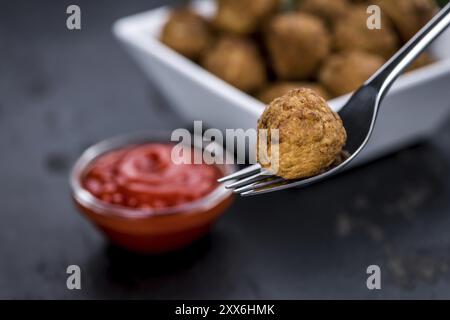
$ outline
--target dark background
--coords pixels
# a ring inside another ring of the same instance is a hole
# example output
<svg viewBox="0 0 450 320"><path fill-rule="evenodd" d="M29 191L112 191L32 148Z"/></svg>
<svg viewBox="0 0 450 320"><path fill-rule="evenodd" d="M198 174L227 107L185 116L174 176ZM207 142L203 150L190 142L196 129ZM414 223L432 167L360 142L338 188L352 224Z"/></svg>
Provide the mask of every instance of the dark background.
<svg viewBox="0 0 450 320"><path fill-rule="evenodd" d="M72 206L68 181L70 167L85 148L95 142L118 134L144 130L169 130L188 125L171 112L164 99L142 74L112 36L111 25L117 18L149 9L167 1L15 1L1 1L0 11L0 298L217 298L281 299L287 298L450 298L450 121L428 141L345 174L328 182L301 190L284 192L248 199L239 199L219 222L209 236L183 251L159 257L138 257L111 246ZM82 30L73 32L66 30L66 6L75 3L81 6L82 13ZM375 292L366 289L366 267L377 263L382 269L382 290ZM76 264L82 268L82 291L66 290L66 266Z"/></svg>

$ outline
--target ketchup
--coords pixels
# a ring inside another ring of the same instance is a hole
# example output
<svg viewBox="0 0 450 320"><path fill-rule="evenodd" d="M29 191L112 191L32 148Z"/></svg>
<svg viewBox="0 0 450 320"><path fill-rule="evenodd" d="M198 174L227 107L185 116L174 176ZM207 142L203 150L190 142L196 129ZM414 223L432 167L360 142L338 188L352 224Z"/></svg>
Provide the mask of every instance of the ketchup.
<svg viewBox="0 0 450 320"><path fill-rule="evenodd" d="M176 164L171 161L172 144L166 144L150 143L141 145L126 147L106 153L95 159L87 171L82 181L83 186L94 196L108 203L131 208L163 208L176 206L185 203L194 201L203 197L212 191L218 186L217 179L221 177L221 171L215 165L199 164Z"/></svg>

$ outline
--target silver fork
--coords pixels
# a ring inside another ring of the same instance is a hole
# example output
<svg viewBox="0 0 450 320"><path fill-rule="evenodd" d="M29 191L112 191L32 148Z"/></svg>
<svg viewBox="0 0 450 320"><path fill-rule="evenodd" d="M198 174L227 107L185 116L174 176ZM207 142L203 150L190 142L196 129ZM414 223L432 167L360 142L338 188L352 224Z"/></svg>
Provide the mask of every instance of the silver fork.
<svg viewBox="0 0 450 320"><path fill-rule="evenodd" d="M450 2L425 26L406 44L379 70L360 88L354 93L339 113L346 129L348 138L345 148L349 153L349 157L339 165L314 177L296 180L288 180L272 175L257 164L251 166L218 180L221 182L237 180L226 187L243 196L248 196L277 191L294 187L300 187L309 185L331 177L342 171L362 150L366 145L372 133L379 109L380 104L394 82L399 76L450 24Z"/></svg>

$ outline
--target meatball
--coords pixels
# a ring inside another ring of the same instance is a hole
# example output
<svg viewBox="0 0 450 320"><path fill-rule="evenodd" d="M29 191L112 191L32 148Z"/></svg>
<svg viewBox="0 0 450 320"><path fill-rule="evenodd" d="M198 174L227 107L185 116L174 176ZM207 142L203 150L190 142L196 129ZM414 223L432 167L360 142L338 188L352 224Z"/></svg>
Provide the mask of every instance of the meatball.
<svg viewBox="0 0 450 320"><path fill-rule="evenodd" d="M377 71L384 63L383 58L372 54L354 51L352 52L346 52L330 56L324 64L320 71L319 76L320 81L325 88L333 94L339 96L353 91L357 89Z"/></svg>
<svg viewBox="0 0 450 320"><path fill-rule="evenodd" d="M300 13L289 13L287 14L281 14L273 18L268 27L266 38L267 49L276 74L280 79L287 80L305 80L313 76L323 60L328 54L330 50L330 36L324 25L320 19L311 15Z"/></svg>
<svg viewBox="0 0 450 320"><path fill-rule="evenodd" d="M343 19L336 23L333 38L335 48L339 51L354 50L358 50L380 55L387 59L391 57L399 48L400 43L397 35L394 30L390 19L386 16L382 14L381 29L369 29L367 26L367 20L369 16L366 11L368 7L364 6L356 6L347 12L345 19Z"/></svg>
<svg viewBox="0 0 450 320"><path fill-rule="evenodd" d="M253 92L261 88L267 80L266 67L263 59L255 44L250 40L233 36L223 36L206 54L201 64L208 70L225 81L243 91L248 92Z"/></svg>
<svg viewBox="0 0 450 320"><path fill-rule="evenodd" d="M199 59L211 43L212 37L208 23L200 16L188 9L179 9L173 11L163 28L161 36L161 41L168 46L183 55L190 59L195 60Z"/></svg>
<svg viewBox="0 0 450 320"><path fill-rule="evenodd" d="M321 85L317 83L307 82L279 82L270 85L260 91L258 95L258 99L266 104L268 104L275 99L284 95L290 91L294 89L304 88L308 88L313 90L320 96L327 100L331 97Z"/></svg>
<svg viewBox="0 0 450 320"><path fill-rule="evenodd" d="M438 11L438 7L434 0L379 0L376 2L381 8L383 13L390 17L401 36L404 41L407 41L415 35Z"/></svg>
<svg viewBox="0 0 450 320"><path fill-rule="evenodd" d="M346 141L346 133L339 115L332 111L324 99L313 90L304 88L291 90L285 95L274 100L265 110L258 122L258 130L265 129L279 129L278 160L278 171L274 173L286 179L294 179L310 177L318 174L331 165L340 154ZM260 155L258 142L258 160L264 168L270 168L270 158L276 157L271 151L269 134L267 152L269 160Z"/></svg>
<svg viewBox="0 0 450 320"><path fill-rule="evenodd" d="M327 25L331 26L336 21L344 16L349 8L348 0L302 0L299 5L299 9L304 12L314 15L323 19Z"/></svg>
<svg viewBox="0 0 450 320"><path fill-rule="evenodd" d="M217 27L222 30L228 32L242 35L247 34L254 33L269 16L276 12L280 4L280 0L218 0L217 3L218 7L214 22Z"/></svg>

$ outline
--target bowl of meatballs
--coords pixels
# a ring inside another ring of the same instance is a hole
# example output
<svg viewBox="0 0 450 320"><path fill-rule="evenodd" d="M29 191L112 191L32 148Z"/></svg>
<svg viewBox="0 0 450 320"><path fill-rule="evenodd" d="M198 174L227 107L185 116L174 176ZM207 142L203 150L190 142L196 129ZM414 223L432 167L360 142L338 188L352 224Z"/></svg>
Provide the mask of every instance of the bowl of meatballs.
<svg viewBox="0 0 450 320"><path fill-rule="evenodd" d="M239 128L246 129L255 127L266 106L276 99L295 89L307 88L326 100L333 111L338 112L350 94L367 80L429 21L439 10L438 2L432 0L248 0L200 0L173 7L163 7L121 19L114 24L113 32L164 95L171 107L188 120L203 120L207 126L220 129ZM450 105L442 102L450 100L450 94L446 88L450 79L450 32L445 32L431 49L420 56L397 82L386 99L370 142L360 157L359 163L382 155L426 136L434 131L450 112ZM370 14L379 14L381 28L368 28Z"/></svg>

